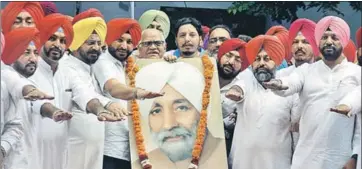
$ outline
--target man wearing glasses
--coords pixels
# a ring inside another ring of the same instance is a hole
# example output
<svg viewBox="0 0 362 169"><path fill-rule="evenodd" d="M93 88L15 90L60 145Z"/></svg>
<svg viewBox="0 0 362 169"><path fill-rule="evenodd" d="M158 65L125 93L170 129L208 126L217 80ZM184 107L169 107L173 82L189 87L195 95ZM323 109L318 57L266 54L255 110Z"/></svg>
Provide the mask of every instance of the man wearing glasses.
<svg viewBox="0 0 362 169"><path fill-rule="evenodd" d="M166 49L166 45L164 36L162 32L156 29L146 29L142 32L141 41L138 47L139 53L139 58L155 59L159 59L163 57L165 53Z"/></svg>
<svg viewBox="0 0 362 169"><path fill-rule="evenodd" d="M232 37L232 33L230 29L225 25L217 25L213 27L212 27L209 33L210 36L209 39L207 51L208 52L210 57L212 57L216 58L218 53L219 48L223 42L231 38Z"/></svg>

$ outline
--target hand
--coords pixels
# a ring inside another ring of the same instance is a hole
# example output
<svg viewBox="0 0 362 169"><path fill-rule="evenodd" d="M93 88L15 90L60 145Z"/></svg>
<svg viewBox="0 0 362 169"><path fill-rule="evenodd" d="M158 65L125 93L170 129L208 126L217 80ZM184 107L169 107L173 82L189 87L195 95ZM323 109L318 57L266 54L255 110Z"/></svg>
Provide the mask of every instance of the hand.
<svg viewBox="0 0 362 169"><path fill-rule="evenodd" d="M57 111L53 113L53 115L52 119L56 122L68 120L70 120L72 117L73 116L72 113L61 111L63 110L57 110Z"/></svg>
<svg viewBox="0 0 362 169"><path fill-rule="evenodd" d="M356 169L356 160L352 158L350 158L347 163L343 166L343 169Z"/></svg>
<svg viewBox="0 0 362 169"><path fill-rule="evenodd" d="M295 123L292 123L290 127L290 132L299 132L299 122Z"/></svg>
<svg viewBox="0 0 362 169"><path fill-rule="evenodd" d="M242 89L240 87L234 86L230 88L225 95L225 97L230 99L234 101L238 101L242 100L244 96L243 95Z"/></svg>
<svg viewBox="0 0 362 169"><path fill-rule="evenodd" d="M159 93L147 91L146 90L137 88L136 91L137 89L136 94L136 98L143 99L150 99L162 96L165 94L163 93Z"/></svg>
<svg viewBox="0 0 362 169"><path fill-rule="evenodd" d="M35 88L31 90L24 95L24 99L33 101L38 100L46 100L44 99L50 100L54 99L54 97L46 94L42 92L36 88Z"/></svg>
<svg viewBox="0 0 362 169"><path fill-rule="evenodd" d="M286 86L283 86L281 81L277 79L273 79L268 82L263 82L263 86L270 89L275 90L286 90L290 87Z"/></svg>
<svg viewBox="0 0 362 169"><path fill-rule="evenodd" d="M345 115L349 117L351 117L352 113L351 115L351 108L346 105L342 104L335 107L336 108L331 108L330 111L341 114Z"/></svg>
<svg viewBox="0 0 362 169"><path fill-rule="evenodd" d="M119 103L112 102L114 103L110 103L106 108L106 110L113 114L114 117L116 121L125 120L126 116L127 116L131 115L131 111L130 113L127 109L123 108Z"/></svg>
<svg viewBox="0 0 362 169"><path fill-rule="evenodd" d="M171 54L165 54L163 58L164 58L164 60L170 63L175 63L177 61L177 57Z"/></svg>

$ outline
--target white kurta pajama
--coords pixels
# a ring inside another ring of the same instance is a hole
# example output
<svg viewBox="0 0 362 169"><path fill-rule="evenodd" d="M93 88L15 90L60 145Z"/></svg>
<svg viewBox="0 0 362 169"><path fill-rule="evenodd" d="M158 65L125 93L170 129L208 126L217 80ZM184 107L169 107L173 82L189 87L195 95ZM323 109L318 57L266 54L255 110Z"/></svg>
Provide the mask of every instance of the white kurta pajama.
<svg viewBox="0 0 362 169"><path fill-rule="evenodd" d="M104 135L105 131L104 122L98 121L97 116L93 114L87 113L74 105L71 112L74 112L73 118L69 121L69 125L68 154L69 161L66 169L101 169L103 164ZM89 65L85 63L71 55L67 59L62 62L62 69L66 69L70 73L80 78L83 83L87 84L89 92L97 93L98 95L94 97L98 98L104 107L111 100L104 97L99 94L100 90Z"/></svg>
<svg viewBox="0 0 362 169"><path fill-rule="evenodd" d="M348 62L345 58L342 63L331 69L321 60L312 64L304 64L296 69L290 76L281 78L283 85L289 86L289 90L279 91L274 91L277 95L286 96L291 95L295 93L299 93L301 118L299 128L300 137L293 157L292 169L341 169L351 157L353 154L357 154L357 150L360 143L360 128L354 125L355 117L351 118L346 118L342 115L330 112L330 108L335 106L342 98L352 88L361 84L361 67Z"/></svg>
<svg viewBox="0 0 362 169"><path fill-rule="evenodd" d="M50 95L54 96L55 100L48 100L36 101L32 103L32 111L34 111L34 121L38 126L37 144L38 148L37 157L36 161L40 164L40 169L65 169L69 160L67 152L68 130L68 122L54 122L53 119L43 118L40 114L40 110L42 105L47 102L51 103L55 106L65 111L69 111L70 112L74 102L83 109L85 109L88 102L94 96L87 90L89 86L82 85L83 81L73 76L72 72L67 72L67 69L62 69L60 65L54 74L50 66L41 58L39 58L37 72L29 78L32 82L36 84L38 88Z"/></svg>
<svg viewBox="0 0 362 169"><path fill-rule="evenodd" d="M298 119L298 113L295 109L296 107L293 103L293 97L284 98L276 95L269 89L264 89L257 81L255 77L237 81L235 84L241 87L244 92L244 101L238 105L238 111L237 120L235 128L233 142L229 160L230 169L290 169L292 154L292 136L289 130L291 123Z"/></svg>
<svg viewBox="0 0 362 169"><path fill-rule="evenodd" d="M128 120L117 122L105 122L105 134L104 151L104 155L118 159L129 161L130 159L129 136ZM108 51L103 53L98 60L92 67L94 71L95 75L103 94L114 101L119 103L125 108L127 108L127 101L122 100L114 98L108 93L104 91L104 86L107 81L111 79L116 79L121 83L126 85L126 77L125 68L123 64L112 56Z"/></svg>

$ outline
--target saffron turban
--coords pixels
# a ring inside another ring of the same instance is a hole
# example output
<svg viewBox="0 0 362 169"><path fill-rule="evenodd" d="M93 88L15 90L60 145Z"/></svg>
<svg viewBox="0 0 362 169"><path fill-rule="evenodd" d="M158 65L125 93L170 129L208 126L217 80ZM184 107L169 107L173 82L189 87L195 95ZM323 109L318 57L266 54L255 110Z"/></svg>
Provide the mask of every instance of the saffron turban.
<svg viewBox="0 0 362 169"><path fill-rule="evenodd" d="M131 36L133 45L136 46L137 46L141 38L141 28L137 21L133 19L127 18L116 18L118 19L113 19L108 22L107 25L107 29L106 44L109 45L113 42L121 37L124 33L129 32Z"/></svg>
<svg viewBox="0 0 362 169"><path fill-rule="evenodd" d="M55 14L51 14L43 18L42 22L39 24L38 28L40 32L40 40L41 44L45 44L52 35L60 28L62 28L66 38L66 47L68 48L72 42L73 40L73 28L71 23L67 16L57 13L53 13Z"/></svg>
<svg viewBox="0 0 362 169"><path fill-rule="evenodd" d="M242 70L243 70L249 66L248 60L246 58L245 50L246 42L243 41L237 38L233 38L228 40L227 40L221 44L220 48L219 48L217 57L218 61L220 61L221 57L227 53L234 50L238 51L238 52L240 56L241 61L242 59Z"/></svg>
<svg viewBox="0 0 362 169"><path fill-rule="evenodd" d="M58 10L54 2L46 1L42 1L40 2L39 2L44 12L45 17L46 16L50 14L57 13L58 13Z"/></svg>
<svg viewBox="0 0 362 169"><path fill-rule="evenodd" d="M304 36L311 46L315 57L319 56L319 49L316 42L314 34L316 25L316 23L308 19L302 18L294 21L291 25L289 29L289 44L291 47L294 40L294 39L298 34L300 31L303 36Z"/></svg>
<svg viewBox="0 0 362 169"><path fill-rule="evenodd" d="M281 42L284 47L284 56L287 62L289 62L290 61L292 57L291 53L291 49L289 43L289 32L285 27L278 25L280 26L274 26L269 29L266 33L265 35L269 35L276 36Z"/></svg>
<svg viewBox="0 0 362 169"><path fill-rule="evenodd" d="M74 35L73 41L72 42L69 48L72 52L78 49L89 37L93 32L94 31L98 34L102 42L103 43L104 43L107 31L107 27L105 22L102 18L98 17L93 17L89 18L83 19L77 22L73 25Z"/></svg>
<svg viewBox="0 0 362 169"><path fill-rule="evenodd" d="M248 42L246 46L246 55L248 60L250 64L254 62L256 57L262 48L265 50L268 55L275 63L278 67L281 64L284 58L285 50L283 45L279 39L275 37L268 35L259 35Z"/></svg>
<svg viewBox="0 0 362 169"><path fill-rule="evenodd" d="M346 47L343 49L343 53L349 62L350 62L354 63L356 59L356 50L357 50L355 45L352 40L350 40Z"/></svg>
<svg viewBox="0 0 362 169"><path fill-rule="evenodd" d="M2 31L5 35L6 34L11 31L11 28L15 20L19 13L23 10L29 13L32 17L36 26L38 24L44 16L44 14L41 6L38 2L34 2L26 1L24 2L9 2L2 12L1 21Z"/></svg>
<svg viewBox="0 0 362 169"><path fill-rule="evenodd" d="M362 27L361 27L357 30L356 34L356 38L357 46L358 48L362 47Z"/></svg>
<svg viewBox="0 0 362 169"><path fill-rule="evenodd" d="M156 10L149 10L145 12L144 12L139 19L139 23L141 27L142 30L144 30L154 21L155 21L161 25L161 30L162 28L165 39L168 37L170 30L170 21L168 15L162 11Z"/></svg>
<svg viewBox="0 0 362 169"><path fill-rule="evenodd" d="M1 59L5 64L9 65L16 61L24 52L28 47L30 43L30 42L34 42L35 45L37 49L40 49L41 45L40 44L39 35L40 37L40 32L35 28L30 28L26 27L28 28L21 28L15 29L5 35L5 38L6 46L3 51Z"/></svg>
<svg viewBox="0 0 362 169"><path fill-rule="evenodd" d="M0 52L0 57L2 54L3 50L5 46L5 41L3 33L1 31L1 37L0 42L1 46L0 47L1 47Z"/></svg>
<svg viewBox="0 0 362 169"><path fill-rule="evenodd" d="M342 19L338 17L334 16L329 16L322 18L317 24L315 30L315 36L317 45L319 46L320 41L324 33L328 28L336 34L336 35L339 39L341 43L343 48L347 45L350 39L350 29L347 23Z"/></svg>
<svg viewBox="0 0 362 169"><path fill-rule="evenodd" d="M104 19L104 17L101 12L97 9L93 8L91 8L85 11L80 13L74 17L72 23L73 25L77 22L83 19L89 18L92 17L99 17L103 19Z"/></svg>

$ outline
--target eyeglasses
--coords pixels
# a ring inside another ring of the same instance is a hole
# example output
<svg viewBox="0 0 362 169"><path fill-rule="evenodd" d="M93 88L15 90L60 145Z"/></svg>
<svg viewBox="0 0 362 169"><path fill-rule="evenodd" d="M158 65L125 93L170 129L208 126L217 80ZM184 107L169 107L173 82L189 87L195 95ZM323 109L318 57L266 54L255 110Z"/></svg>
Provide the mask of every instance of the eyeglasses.
<svg viewBox="0 0 362 169"><path fill-rule="evenodd" d="M153 41L141 42L140 44L145 47L149 47L153 45L153 44L158 47L159 47L165 43L165 42L161 40L159 41Z"/></svg>
<svg viewBox="0 0 362 169"><path fill-rule="evenodd" d="M229 38L223 37L214 37L216 38L211 38L209 39L209 43L212 44L217 43L217 41L223 42L227 40Z"/></svg>

